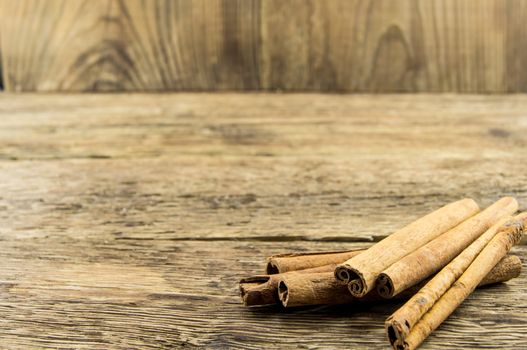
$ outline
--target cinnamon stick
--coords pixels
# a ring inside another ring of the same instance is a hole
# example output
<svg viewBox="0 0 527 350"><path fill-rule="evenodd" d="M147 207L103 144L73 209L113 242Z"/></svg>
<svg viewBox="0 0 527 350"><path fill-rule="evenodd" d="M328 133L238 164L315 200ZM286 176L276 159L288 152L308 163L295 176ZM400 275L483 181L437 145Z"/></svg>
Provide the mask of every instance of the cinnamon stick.
<svg viewBox="0 0 527 350"><path fill-rule="evenodd" d="M296 274L288 273L268 276L275 277L279 282L278 287L266 285L266 291L271 294L278 291L277 297L284 307L290 307L320 305L348 304L358 302L363 303L385 301L386 299L382 297L374 290L361 298L353 297L349 292L346 285L341 284L336 280L331 272L319 272L315 273ZM521 270L521 260L516 256L507 256L500 261L485 277L478 286L482 286L507 281L518 276ZM398 294L394 299L401 300L408 299L418 291L427 281L421 283Z"/></svg>
<svg viewBox="0 0 527 350"><path fill-rule="evenodd" d="M279 279L281 278L281 274L290 272L309 273L316 273L333 271L337 263L341 263L365 250L361 249L359 250L354 250L323 252L295 253L278 254L267 258L266 275L257 275L242 279L239 283L240 295L245 306L259 306L270 305L279 303L277 291Z"/></svg>
<svg viewBox="0 0 527 350"><path fill-rule="evenodd" d="M444 294L450 287L463 273L487 244L503 227L510 218L510 217L501 220L489 229L453 260L439 273L434 277L400 309L389 317L384 324L386 328L392 328L390 334L397 335L398 338L405 338L408 334L413 326L417 323L424 313L428 311L434 304L440 296ZM396 338L391 338L392 345Z"/></svg>
<svg viewBox="0 0 527 350"><path fill-rule="evenodd" d="M276 273L275 275L257 275L244 278L240 280L239 284L240 296L243 304L250 307L255 306L263 306L277 304L279 301L277 291L279 280Z"/></svg>
<svg viewBox="0 0 527 350"><path fill-rule="evenodd" d="M519 277L522 269L522 264L521 260L518 256L514 255L507 255L500 260L496 265L483 279L479 284L478 287L498 283L505 282L515 278Z"/></svg>
<svg viewBox="0 0 527 350"><path fill-rule="evenodd" d="M452 270L457 266L462 266L460 260L452 262L453 266L447 266L441 271L419 292L407 303L386 321L386 325L389 341L395 349L416 349L426 337L442 323L472 292L475 288L511 248L515 244L519 242L527 225L527 213L523 213L506 223L485 246L456 281L441 295L445 283L451 281ZM433 306L423 313L416 304L422 303L428 305L433 301ZM421 315L417 322L412 321ZM410 320L416 324L411 325ZM405 320L409 320L407 325Z"/></svg>
<svg viewBox="0 0 527 350"><path fill-rule="evenodd" d="M245 306L263 306L281 303L278 296L278 285L281 279L284 275L297 274L313 274L322 273L326 272L331 274L337 264L330 264L309 269L294 271L289 271L284 273L263 275L256 275L241 279L239 283L240 294L242 302Z"/></svg>
<svg viewBox="0 0 527 350"><path fill-rule="evenodd" d="M320 252L302 253L293 253L274 255L267 259L266 272L268 275L312 268L325 265L341 263L359 254L362 250L349 250L347 251Z"/></svg>
<svg viewBox="0 0 527 350"><path fill-rule="evenodd" d="M390 266L379 275L376 288L379 294L386 298L391 298L395 295L425 279L445 266L476 239L502 218L514 213L518 210L518 203L513 197L504 197L481 212L434 239ZM493 238L493 234L488 237Z"/></svg>
<svg viewBox="0 0 527 350"><path fill-rule="evenodd" d="M348 284L348 288L351 294L356 297L362 297L373 289L377 278L381 272L394 263L427 243L441 234L456 226L479 211L478 205L471 199L465 199L449 204L415 221L377 243L361 254L356 256L337 266L334 273L336 278L344 283Z"/></svg>

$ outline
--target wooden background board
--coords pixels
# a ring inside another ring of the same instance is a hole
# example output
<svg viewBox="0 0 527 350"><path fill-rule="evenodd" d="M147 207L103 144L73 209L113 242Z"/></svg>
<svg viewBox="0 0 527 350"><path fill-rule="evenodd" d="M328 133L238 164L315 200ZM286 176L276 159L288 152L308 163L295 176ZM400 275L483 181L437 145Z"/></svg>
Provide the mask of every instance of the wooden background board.
<svg viewBox="0 0 527 350"><path fill-rule="evenodd" d="M0 0L0 41L6 90L12 91L116 91L263 90L363 92L451 92L498 93L527 91L527 71L523 68L527 57L527 3L522 0L406 0L400 1L378 0L97 0Z"/></svg>
<svg viewBox="0 0 527 350"><path fill-rule="evenodd" d="M524 210L527 202L527 96L382 95L377 96L232 94L77 95L25 95L1 94L0 99L0 257L0 344L7 349L60 348L93 349L196 348L386 348L382 323L397 304L355 308L311 308L285 312L279 309L247 310L240 305L236 283L241 276L262 272L264 256L290 251L349 249L367 246L421 215L450 201L471 195L484 207L503 195L515 195ZM422 349L471 348L521 349L527 347L527 279L524 272L518 280L476 291L425 343ZM524 262L527 257L526 245L513 248Z"/></svg>

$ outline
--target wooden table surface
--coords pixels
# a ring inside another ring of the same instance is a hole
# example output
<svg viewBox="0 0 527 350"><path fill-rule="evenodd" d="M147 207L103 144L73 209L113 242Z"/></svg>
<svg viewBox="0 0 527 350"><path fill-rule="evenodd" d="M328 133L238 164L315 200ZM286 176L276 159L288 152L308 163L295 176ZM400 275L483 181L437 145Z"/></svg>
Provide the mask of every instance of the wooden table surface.
<svg viewBox="0 0 527 350"><path fill-rule="evenodd" d="M372 307L320 307L289 311L277 309L249 310L240 305L236 284L240 277L262 271L264 258L269 254L292 251L344 249L367 246L414 219L450 201L473 196L483 207L504 195L514 195L524 209L527 202L527 96L381 95L376 96L232 94L87 95L1 95L0 103L0 347L8 349L56 348L94 349L199 348L387 348L382 322L398 304L377 305ZM519 349L527 347L527 279L524 272L518 280L478 290L425 342L422 349L475 348ZM527 247L521 244L512 251L526 259Z"/></svg>

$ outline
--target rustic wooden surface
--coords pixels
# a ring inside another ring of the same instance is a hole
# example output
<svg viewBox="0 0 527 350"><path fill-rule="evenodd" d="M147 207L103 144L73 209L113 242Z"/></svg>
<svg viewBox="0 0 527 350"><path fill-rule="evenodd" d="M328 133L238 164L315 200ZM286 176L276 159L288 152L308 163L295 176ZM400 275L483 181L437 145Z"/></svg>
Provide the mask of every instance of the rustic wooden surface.
<svg viewBox="0 0 527 350"><path fill-rule="evenodd" d="M332 0L16 0L0 0L0 41L6 89L12 91L60 91L261 90L384 92L527 92L527 71L523 68L527 57L527 2L523 0Z"/></svg>
<svg viewBox="0 0 527 350"><path fill-rule="evenodd" d="M229 94L89 95L0 95L0 345L6 349L57 348L101 349L162 348L386 348L382 322L398 305L393 304L364 307L312 308L285 312L279 309L249 310L240 306L236 283L240 277L263 271L265 255L290 251L327 250L365 247L426 212L455 199L471 196L484 206L504 195L514 195L525 209L527 201L527 96L380 95L376 96ZM508 283L479 290L424 344L423 349L480 348L518 349L527 347L527 281L525 275ZM523 244L513 250L525 260L527 249Z"/></svg>

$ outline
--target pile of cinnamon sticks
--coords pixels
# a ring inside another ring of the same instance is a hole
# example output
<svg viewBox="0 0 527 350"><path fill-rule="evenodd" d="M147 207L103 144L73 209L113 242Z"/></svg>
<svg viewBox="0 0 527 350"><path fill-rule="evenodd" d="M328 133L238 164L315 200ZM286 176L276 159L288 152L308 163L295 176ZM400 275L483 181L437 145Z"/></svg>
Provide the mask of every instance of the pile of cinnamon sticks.
<svg viewBox="0 0 527 350"><path fill-rule="evenodd" d="M521 269L521 261L517 256L507 255L513 245L519 242L527 225L527 213L517 214L518 204L513 197L504 197L482 211L473 199L465 199L448 204L406 226L365 250L275 255L268 258L265 273L240 280L240 292L244 305L253 307L280 304L286 307L374 302L390 299L403 299L408 301L385 321L385 328L388 340L394 349L415 349L468 297L476 287L489 284L503 282L519 276Z"/></svg>

